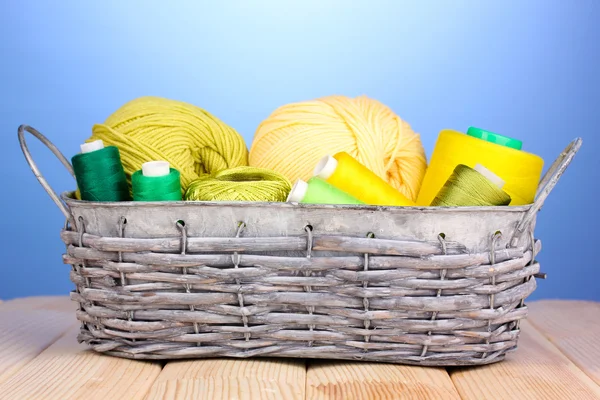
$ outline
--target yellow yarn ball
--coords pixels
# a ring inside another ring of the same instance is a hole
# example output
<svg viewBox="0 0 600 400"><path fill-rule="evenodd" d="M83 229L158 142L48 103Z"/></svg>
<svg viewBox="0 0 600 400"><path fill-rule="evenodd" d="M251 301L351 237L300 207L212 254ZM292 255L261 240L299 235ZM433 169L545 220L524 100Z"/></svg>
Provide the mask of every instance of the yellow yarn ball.
<svg viewBox="0 0 600 400"><path fill-rule="evenodd" d="M413 201L416 200L427 165L426 156L419 135L414 132L409 125L384 104L364 96L353 98L342 96L331 96L309 101L288 104L277 109L264 121L258 127L249 154L249 165L257 167L271 169L284 175L293 182L299 179L307 180L311 177L315 166L324 155L345 151Z"/></svg>
<svg viewBox="0 0 600 400"><path fill-rule="evenodd" d="M205 173L213 173L224 169L248 165L248 151L243 138L234 129L206 111L193 105L179 101L150 96L135 99L127 103L107 118L104 124L93 125L92 135L87 141L103 140L105 146L112 145L119 147L123 167L129 181L133 173L141 168L143 163L154 160L164 160L169 162L172 168L177 169L180 174L183 193L190 183Z"/></svg>

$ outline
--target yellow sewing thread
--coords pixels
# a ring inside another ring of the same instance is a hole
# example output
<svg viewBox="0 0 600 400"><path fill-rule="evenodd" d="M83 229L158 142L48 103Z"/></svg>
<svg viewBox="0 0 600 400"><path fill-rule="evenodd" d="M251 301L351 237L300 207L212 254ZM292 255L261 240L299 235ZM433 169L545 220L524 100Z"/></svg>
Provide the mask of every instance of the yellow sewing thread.
<svg viewBox="0 0 600 400"><path fill-rule="evenodd" d="M319 177L334 186L367 204L373 205L392 206L415 206L413 202L400 192L345 152L339 152L332 157L328 156L324 157L317 165L314 169L314 175Z"/></svg>
<svg viewBox="0 0 600 400"><path fill-rule="evenodd" d="M272 202L282 202L286 200L292 186L290 181L284 175L266 169L243 166L226 170L222 170L210 175L205 175L190 184L185 194L185 200L202 201L249 201Z"/></svg>
<svg viewBox="0 0 600 400"><path fill-rule="evenodd" d="M459 164L454 170L448 180L433 200L430 206L505 206L509 204L511 200L510 196L481 173L476 170L465 165Z"/></svg>
<svg viewBox="0 0 600 400"><path fill-rule="evenodd" d="M251 166L267 168L281 173L294 182L300 179L307 181L312 175L314 166L324 155L346 152L411 200L415 200L427 165L425 153L419 135L412 130L409 124L404 121L388 107L377 101L363 96L352 98L341 96L330 96L314 100L289 104L278 108L258 127L249 154L249 162Z"/></svg>
<svg viewBox="0 0 600 400"><path fill-rule="evenodd" d="M429 206L458 164L463 164L472 168L478 163L484 165L505 181L504 191L511 197L511 206L529 204L533 202L543 167L543 161L539 156L529 153L482 140L453 130L442 130L439 135L416 202L420 206Z"/></svg>
<svg viewBox="0 0 600 400"><path fill-rule="evenodd" d="M164 160L181 173L182 194L186 190L189 184L203 174L216 172L224 169L247 165L247 149L243 138L233 129L208 112L193 105L178 101L156 97L141 97L127 103L107 118L104 124L94 124L92 136L87 141L102 139L106 145L113 145L119 148L123 165L129 182L133 173L141 168L143 163L153 160Z"/></svg>

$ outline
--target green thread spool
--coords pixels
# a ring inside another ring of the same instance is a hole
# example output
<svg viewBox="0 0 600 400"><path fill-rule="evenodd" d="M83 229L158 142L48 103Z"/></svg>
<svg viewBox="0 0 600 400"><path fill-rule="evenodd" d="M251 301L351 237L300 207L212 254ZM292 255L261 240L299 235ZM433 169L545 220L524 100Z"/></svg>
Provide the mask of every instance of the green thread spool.
<svg viewBox="0 0 600 400"><path fill-rule="evenodd" d="M120 154L118 148L114 146L105 147L101 139L90 143L85 143L81 145L81 153L74 156L71 159L81 199L89 201L113 202L120 201L127 201L131 200L129 188L121 161Z"/></svg>
<svg viewBox="0 0 600 400"><path fill-rule="evenodd" d="M430 206L506 206L511 202L511 198L507 193L502 190L504 184L503 180L481 165L477 164L474 169L462 164L458 164L445 184L440 190L432 202Z"/></svg>
<svg viewBox="0 0 600 400"><path fill-rule="evenodd" d="M182 200L182 193L180 177L180 172L175 169L171 168L167 161L153 161L142 164L142 169L135 172L132 176L133 201L178 201Z"/></svg>
<svg viewBox="0 0 600 400"><path fill-rule="evenodd" d="M291 189L291 182L283 175L268 169L245 166L241 166L231 169L222 170L210 175L204 175L190 184L185 194L185 200L196 201L245 201L268 202L284 202Z"/></svg>
<svg viewBox="0 0 600 400"><path fill-rule="evenodd" d="M293 187L287 200L289 202L293 202L319 204L348 204L361 205L365 203L318 177L313 177L306 182L302 180L298 180Z"/></svg>

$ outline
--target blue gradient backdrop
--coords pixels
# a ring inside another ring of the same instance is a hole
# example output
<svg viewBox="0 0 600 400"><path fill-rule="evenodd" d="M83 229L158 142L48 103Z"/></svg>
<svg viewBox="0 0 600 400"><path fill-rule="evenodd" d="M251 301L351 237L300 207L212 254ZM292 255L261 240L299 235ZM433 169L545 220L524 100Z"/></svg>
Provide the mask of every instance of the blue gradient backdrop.
<svg viewBox="0 0 600 400"><path fill-rule="evenodd" d="M370 1L214 1L210 2L118 1L0 1L0 205L1 215L0 298L47 294L67 294L72 288L68 267L60 262L64 247L59 237L63 216L35 180L20 151L16 135L18 124L28 123L49 136L68 157L78 151L79 143L90 135L92 125L103 120L125 102L142 95L156 95L190 102L205 108L236 128L250 144L257 124L281 104L332 94L356 95L365 94L386 103L420 133L429 156L440 128L464 130L472 124L522 139L527 149L544 157L547 167L573 137L582 136L585 144L539 215L536 235L545 245L539 259L550 279L540 282L532 298L568 298L600 300L598 254L600 242L593 228L598 225L599 138L600 114L600 1L440 1L436 2ZM31 148L50 183L59 191L74 189L74 183L51 154L32 139Z"/></svg>

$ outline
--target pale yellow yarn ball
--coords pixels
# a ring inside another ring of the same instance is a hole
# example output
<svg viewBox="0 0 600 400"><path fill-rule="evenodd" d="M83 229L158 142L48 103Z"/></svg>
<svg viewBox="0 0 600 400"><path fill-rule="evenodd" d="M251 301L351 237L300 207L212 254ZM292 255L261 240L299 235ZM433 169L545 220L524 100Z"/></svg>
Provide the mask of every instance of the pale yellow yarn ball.
<svg viewBox="0 0 600 400"><path fill-rule="evenodd" d="M255 167L271 169L284 175L293 182L299 179L308 180L312 175L315 166L324 155L345 151L412 200L416 200L427 165L426 155L419 135L414 132L408 123L404 121L387 106L376 100L363 96L352 98L341 96L331 96L309 101L288 104L277 109L258 126L249 154L249 164Z"/></svg>

